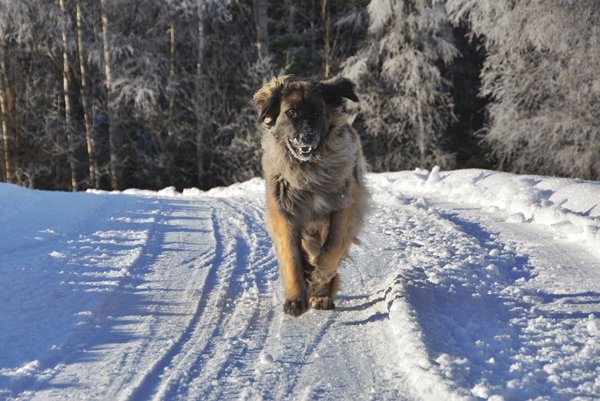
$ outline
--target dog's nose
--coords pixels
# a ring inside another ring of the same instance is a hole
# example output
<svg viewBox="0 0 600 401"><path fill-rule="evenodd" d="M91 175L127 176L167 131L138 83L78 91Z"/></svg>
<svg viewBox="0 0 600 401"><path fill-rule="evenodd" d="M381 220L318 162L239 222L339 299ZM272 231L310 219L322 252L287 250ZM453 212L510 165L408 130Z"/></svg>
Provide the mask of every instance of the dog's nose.
<svg viewBox="0 0 600 401"><path fill-rule="evenodd" d="M316 139L316 133L315 133L311 131L302 134L301 137L302 142L309 143L314 142Z"/></svg>

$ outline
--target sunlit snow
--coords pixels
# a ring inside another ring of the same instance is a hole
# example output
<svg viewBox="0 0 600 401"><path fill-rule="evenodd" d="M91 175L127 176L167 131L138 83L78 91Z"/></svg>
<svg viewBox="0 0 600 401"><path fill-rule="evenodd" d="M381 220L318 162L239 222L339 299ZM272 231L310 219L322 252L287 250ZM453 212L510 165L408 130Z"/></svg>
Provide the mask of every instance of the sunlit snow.
<svg viewBox="0 0 600 401"><path fill-rule="evenodd" d="M355 400L548 399L599 399L600 388L600 183L570 179L515 175L484 170L440 171L436 169L369 175L374 207L359 247L351 249L355 262L341 267L343 285L334 311L312 311L296 319L282 313L283 294L272 244L264 228L264 182L260 179L204 192L192 188L178 194L175 190L71 193L35 191L0 183L0 399L15 400L81 399L156 400L274 400L351 399Z"/></svg>

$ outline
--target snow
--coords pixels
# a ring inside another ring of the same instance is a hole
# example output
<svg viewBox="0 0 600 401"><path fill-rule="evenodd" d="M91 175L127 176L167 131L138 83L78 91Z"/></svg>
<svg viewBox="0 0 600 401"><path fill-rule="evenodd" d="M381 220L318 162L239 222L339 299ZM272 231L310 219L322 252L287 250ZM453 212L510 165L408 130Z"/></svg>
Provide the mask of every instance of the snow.
<svg viewBox="0 0 600 401"><path fill-rule="evenodd" d="M240 399L245 400L379 399L500 400L591 400L600 398L600 183L569 179L515 175L483 170L442 171L435 169L369 175L374 207L360 246L352 249L354 261L341 267L343 285L334 311L311 311L297 319L282 314L283 295L272 245L264 226L264 181L258 179L205 192L196 189L176 190L70 193L35 191L0 183L0 379L0 400L93 399L138 400Z"/></svg>

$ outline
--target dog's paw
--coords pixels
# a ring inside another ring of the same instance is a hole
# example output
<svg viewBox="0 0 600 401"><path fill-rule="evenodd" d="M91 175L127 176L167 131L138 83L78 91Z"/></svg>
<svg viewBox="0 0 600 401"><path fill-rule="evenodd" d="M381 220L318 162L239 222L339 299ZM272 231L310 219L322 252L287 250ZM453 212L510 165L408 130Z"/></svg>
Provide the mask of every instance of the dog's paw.
<svg viewBox="0 0 600 401"><path fill-rule="evenodd" d="M333 300L329 297L311 297L309 301L309 308L315 310L331 310L335 308L335 306Z"/></svg>
<svg viewBox="0 0 600 401"><path fill-rule="evenodd" d="M285 301L283 307L284 313L285 313L294 317L298 317L302 314L307 311L307 306L305 301L301 299L289 299Z"/></svg>
<svg viewBox="0 0 600 401"><path fill-rule="evenodd" d="M319 285L323 285L328 283L335 277L337 273L335 270L331 272L328 273L321 269L315 268L311 273L308 279L309 282L313 284Z"/></svg>

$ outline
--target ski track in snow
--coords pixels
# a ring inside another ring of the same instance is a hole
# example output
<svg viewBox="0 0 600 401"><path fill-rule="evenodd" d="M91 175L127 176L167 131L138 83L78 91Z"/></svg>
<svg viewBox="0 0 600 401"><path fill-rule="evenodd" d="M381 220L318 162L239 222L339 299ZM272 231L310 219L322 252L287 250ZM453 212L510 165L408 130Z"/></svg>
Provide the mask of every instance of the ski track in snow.
<svg viewBox="0 0 600 401"><path fill-rule="evenodd" d="M333 312L311 311L296 320L282 313L283 294L274 252L264 225L264 182L258 179L204 193L193 189L178 195L171 187L158 192L131 190L118 193L94 192L73 194L32 191L5 184L0 185L0 275L0 400L30 400L78 398L132 400L284 400L341 399L387 400L474 399L507 400L538 399L600 399L600 206L600 184L472 170L441 173L438 169L370 175L375 207L360 246L352 249L353 262L341 267L343 284Z"/></svg>

